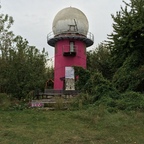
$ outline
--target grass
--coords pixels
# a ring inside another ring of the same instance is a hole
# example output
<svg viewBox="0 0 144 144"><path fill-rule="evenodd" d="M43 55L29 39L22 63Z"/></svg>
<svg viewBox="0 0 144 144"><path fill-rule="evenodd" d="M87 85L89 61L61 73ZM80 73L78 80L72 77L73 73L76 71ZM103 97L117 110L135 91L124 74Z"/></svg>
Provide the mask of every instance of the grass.
<svg viewBox="0 0 144 144"><path fill-rule="evenodd" d="M29 109L21 111L22 110L0 110L0 144L144 144L144 138L143 136L144 132L144 113L140 112L124 112L120 111L116 113L109 113L103 106L98 108L90 108L86 110L64 111L47 111L35 109Z"/></svg>

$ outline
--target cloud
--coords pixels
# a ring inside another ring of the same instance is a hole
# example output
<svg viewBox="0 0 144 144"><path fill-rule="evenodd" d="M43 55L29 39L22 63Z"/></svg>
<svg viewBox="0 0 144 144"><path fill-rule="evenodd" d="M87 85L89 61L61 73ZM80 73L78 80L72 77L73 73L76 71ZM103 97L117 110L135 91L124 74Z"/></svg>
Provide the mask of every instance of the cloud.
<svg viewBox="0 0 144 144"><path fill-rule="evenodd" d="M30 44L35 46L41 49L45 47L49 53L50 57L53 57L54 53L54 48L51 47L47 45L46 40L47 34L52 31L52 23L55 16L60 10L66 7L72 6L77 8L83 11L87 17L89 21L89 31L93 33L95 37L95 42L92 48L96 47L99 43L106 39L107 39L107 34L109 34L113 31L112 26L113 20L112 22L111 14L115 14L116 12L120 10L120 5L123 5L122 0L90 0L88 1L82 0L32 0L1 0L2 8L3 12L13 16L15 22L12 28L15 34L16 34L20 35L28 40Z"/></svg>

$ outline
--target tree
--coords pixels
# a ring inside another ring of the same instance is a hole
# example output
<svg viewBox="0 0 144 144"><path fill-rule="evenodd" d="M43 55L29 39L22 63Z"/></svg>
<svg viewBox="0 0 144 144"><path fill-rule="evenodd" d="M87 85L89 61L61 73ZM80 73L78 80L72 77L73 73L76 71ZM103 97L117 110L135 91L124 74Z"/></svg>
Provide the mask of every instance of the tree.
<svg viewBox="0 0 144 144"><path fill-rule="evenodd" d="M20 99L26 97L26 96L30 91L38 88L40 89L44 88L46 79L47 79L46 72L46 67L47 53L43 48L43 51L41 52L36 48L33 46L29 46L27 40L22 38L21 36L17 36L14 40L14 48L10 51L9 60L8 58L9 70L7 71L7 75L6 75L8 80L7 87L7 92Z"/></svg>
<svg viewBox="0 0 144 144"><path fill-rule="evenodd" d="M87 54L87 69L92 72L98 72L102 73L102 75L106 78L110 79L111 77L110 62L109 60L110 56L110 52L106 44L102 43L96 48L96 49L92 51L88 51Z"/></svg>
<svg viewBox="0 0 144 144"><path fill-rule="evenodd" d="M131 0L131 2L129 4L125 2L125 8L121 7L121 11L117 12L115 17L113 14L112 17L114 21L113 26L114 31L108 38L112 41L109 41L109 43L111 50L112 61L114 68L118 68L122 66L127 57L131 55L134 51L138 51L140 58L139 65L143 64L144 56L143 58L144 48L143 50L144 43L143 38L144 40L144 1L142 0Z"/></svg>
<svg viewBox="0 0 144 144"><path fill-rule="evenodd" d="M6 72L8 71L8 61L7 61L9 54L9 52L12 46L12 42L14 35L12 31L10 31L10 29L14 21L12 17L7 15L6 13L6 15L2 14L0 14L0 90L1 92L5 92L6 91L5 89L7 82Z"/></svg>
<svg viewBox="0 0 144 144"><path fill-rule="evenodd" d="M131 0L130 3L123 2L125 3L125 8L121 7L121 11L116 12L116 16L112 15L112 17L114 21L113 27L114 31L110 36L109 34L109 39L110 41L108 43L110 48L111 54L111 59L112 67L115 72L113 79L113 81L117 88L122 92L126 90L144 91L144 87L141 86L144 84L144 77L142 73L144 73L144 21L144 1L142 0Z"/></svg>
<svg viewBox="0 0 144 144"><path fill-rule="evenodd" d="M14 97L19 98L17 99L25 98L29 92L35 89L40 88L38 89L43 89L46 81L49 76L47 76L48 71L49 69L46 65L48 53L47 53L44 48L41 52L34 46L29 46L28 41L20 36L15 36L11 30L10 32L10 28L13 23L13 18L7 15L1 14L0 15L0 92L4 92L10 94Z"/></svg>

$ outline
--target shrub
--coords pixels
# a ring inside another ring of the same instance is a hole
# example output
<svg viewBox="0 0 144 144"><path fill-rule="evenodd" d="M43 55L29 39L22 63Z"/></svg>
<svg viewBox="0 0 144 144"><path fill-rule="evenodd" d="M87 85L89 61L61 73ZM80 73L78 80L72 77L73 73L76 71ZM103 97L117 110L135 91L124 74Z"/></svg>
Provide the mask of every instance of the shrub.
<svg viewBox="0 0 144 144"><path fill-rule="evenodd" d="M117 105L118 109L125 110L144 110L144 95L140 93L131 91L127 91L129 92L124 92L126 93L121 94L121 98L117 101Z"/></svg>
<svg viewBox="0 0 144 144"><path fill-rule="evenodd" d="M54 104L54 108L58 110L64 109L65 106L64 103L65 102L63 98L61 97L55 97L55 102L57 103Z"/></svg>
<svg viewBox="0 0 144 144"><path fill-rule="evenodd" d="M110 111L117 111L118 109L123 110L135 110L139 109L140 110L144 110L144 94L132 91L128 91L128 90L124 93L121 94L114 86L113 83L108 80L104 78L102 74L97 72L92 74L88 77L87 82L85 77L85 84L83 87L82 92L76 99L73 104L76 107L81 108L86 105L92 104L96 106L103 105ZM130 83L127 89L131 89L130 86L131 85ZM121 87L123 88L123 84ZM127 80L126 83L128 83ZM125 84L124 88L126 86ZM130 79L130 76L129 77ZM134 87L134 84L133 85Z"/></svg>
<svg viewBox="0 0 144 144"><path fill-rule="evenodd" d="M76 97L75 98L72 102L72 105L70 105L74 108L79 109L85 108L83 107L92 103L92 97L87 93L81 93Z"/></svg>
<svg viewBox="0 0 144 144"><path fill-rule="evenodd" d="M88 81L86 85L85 86L84 91L88 93L88 94L92 96L93 100L93 102L95 102L102 99L103 97L107 98L118 99L119 95L119 93L114 87L111 82L104 78L101 73L94 73Z"/></svg>
<svg viewBox="0 0 144 144"><path fill-rule="evenodd" d="M144 82L144 63L143 65L139 65L139 64L141 60L141 56L140 56L141 54L136 53L138 52L134 52L131 56L127 57L127 58L123 64L115 73L113 77L113 82L115 86L120 92L133 91L140 92L144 92L144 86L143 88Z"/></svg>
<svg viewBox="0 0 144 144"><path fill-rule="evenodd" d="M0 93L0 108L4 109L8 108L11 104L10 100L10 96L8 96L8 95L4 93Z"/></svg>
<svg viewBox="0 0 144 144"><path fill-rule="evenodd" d="M81 67L76 66L74 67L75 71L75 76L79 77L78 78L76 82L76 89L81 90L83 89L91 75L90 71L85 69Z"/></svg>

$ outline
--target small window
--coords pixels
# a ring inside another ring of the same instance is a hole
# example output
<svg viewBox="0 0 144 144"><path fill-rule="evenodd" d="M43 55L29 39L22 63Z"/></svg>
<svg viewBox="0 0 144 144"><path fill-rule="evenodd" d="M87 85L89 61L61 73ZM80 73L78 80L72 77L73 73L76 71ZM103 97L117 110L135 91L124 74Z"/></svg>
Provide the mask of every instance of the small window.
<svg viewBox="0 0 144 144"><path fill-rule="evenodd" d="M70 52L74 52L75 50L75 46L74 42L70 42Z"/></svg>

